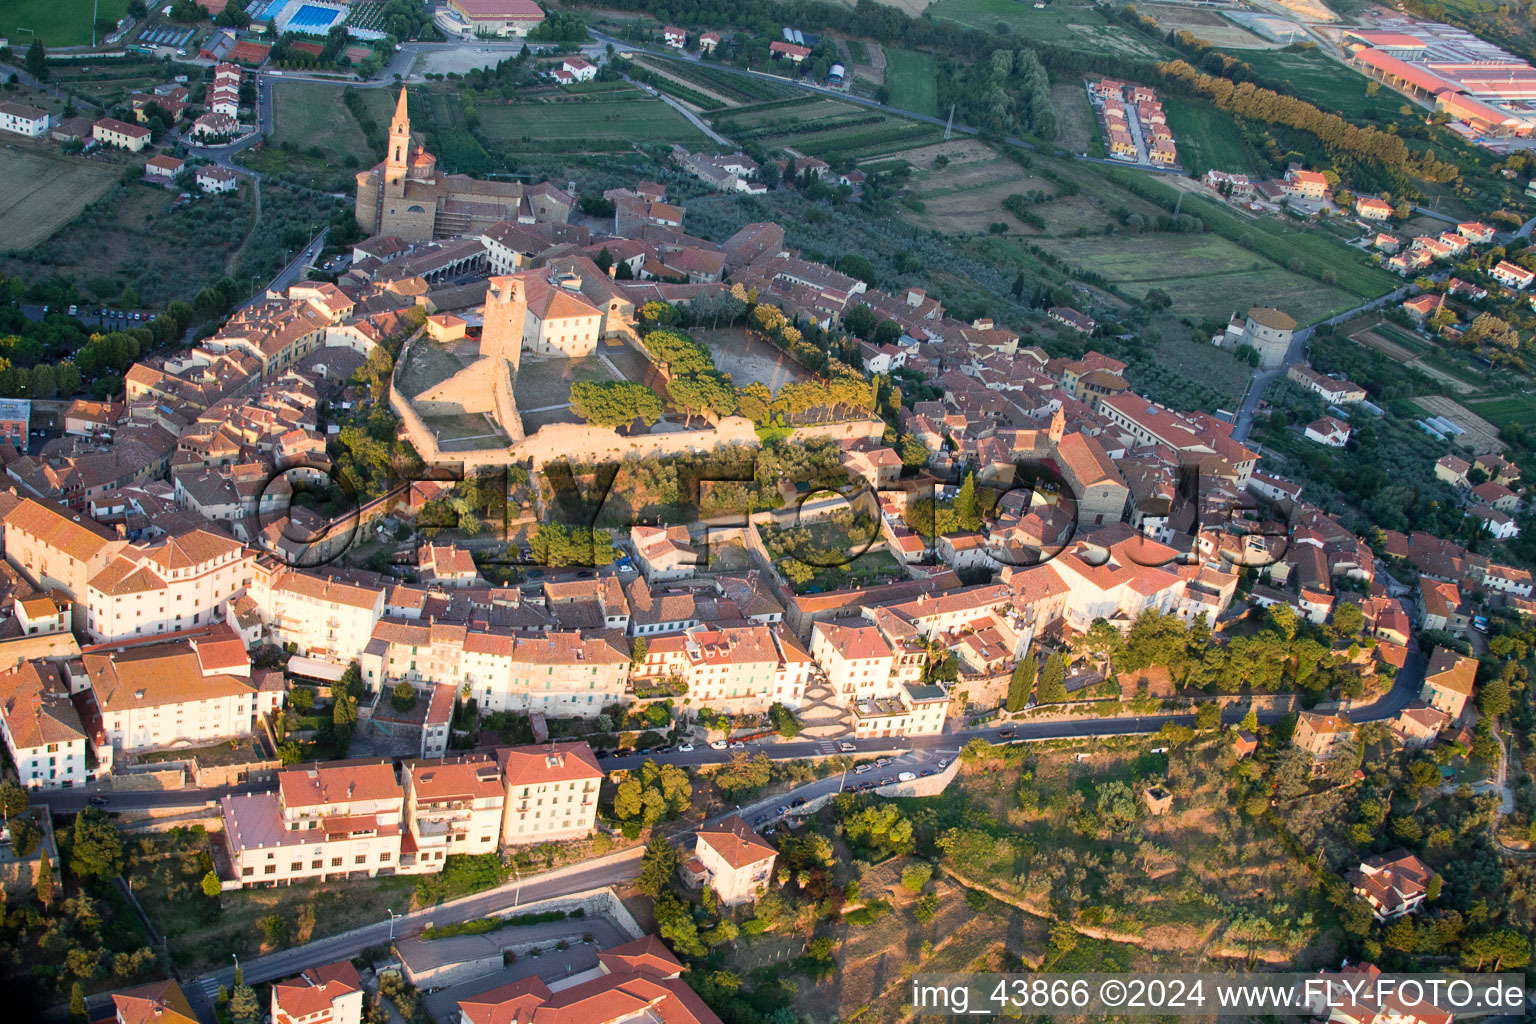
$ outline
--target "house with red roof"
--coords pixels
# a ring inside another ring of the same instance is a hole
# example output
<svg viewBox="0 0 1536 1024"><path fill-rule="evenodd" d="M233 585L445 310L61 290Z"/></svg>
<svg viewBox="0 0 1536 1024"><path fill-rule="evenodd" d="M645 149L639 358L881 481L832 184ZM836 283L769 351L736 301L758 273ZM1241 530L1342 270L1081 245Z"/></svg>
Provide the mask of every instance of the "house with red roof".
<svg viewBox="0 0 1536 1024"><path fill-rule="evenodd" d="M275 983L272 987L270 1017L272 1024L361 1024L364 999L363 983L357 969L349 959L307 968L295 979Z"/></svg>
<svg viewBox="0 0 1536 1024"><path fill-rule="evenodd" d="M732 906L753 901L765 891L771 879L777 852L775 847L756 834L740 816L734 814L714 826L701 827L697 833L694 855L679 868L685 881L692 885L708 885L725 905Z"/></svg>

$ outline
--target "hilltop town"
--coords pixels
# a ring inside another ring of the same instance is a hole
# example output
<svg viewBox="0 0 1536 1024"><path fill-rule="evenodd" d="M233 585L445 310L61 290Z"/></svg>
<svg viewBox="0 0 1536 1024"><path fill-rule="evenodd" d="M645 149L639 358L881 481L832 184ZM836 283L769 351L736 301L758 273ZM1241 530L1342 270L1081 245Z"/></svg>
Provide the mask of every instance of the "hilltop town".
<svg viewBox="0 0 1536 1024"><path fill-rule="evenodd" d="M0 167L14 198L0 213L0 951L0 978L27 1019L173 1024L898 1022L915 1019L913 974L1327 971L1336 983L1393 972L1528 970L1536 931L1531 663L1536 643L1536 523L1524 474L1536 465L1531 398L1536 218L1528 32L1457 12L1281 5L861 4L844 10L449 0L109 3L95 24L26 0L31 26L0 15ZM1450 1011L1375 1002L1325 1010L1319 1021L1446 1022Z"/></svg>

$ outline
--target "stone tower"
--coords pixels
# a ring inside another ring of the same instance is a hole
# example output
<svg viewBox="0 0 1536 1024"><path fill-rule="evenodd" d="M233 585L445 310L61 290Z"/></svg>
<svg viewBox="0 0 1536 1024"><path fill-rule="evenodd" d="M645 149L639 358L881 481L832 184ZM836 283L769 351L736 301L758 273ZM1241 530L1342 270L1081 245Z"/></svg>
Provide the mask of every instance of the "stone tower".
<svg viewBox="0 0 1536 1024"><path fill-rule="evenodd" d="M483 358L502 359L509 361L515 370L519 365L524 325L527 312L527 298L523 280L517 276L496 276L490 278L484 311L480 353Z"/></svg>
<svg viewBox="0 0 1536 1024"><path fill-rule="evenodd" d="M391 123L385 167L385 185L386 195L399 196L403 194L405 181L408 174L412 147L406 90L403 85Z"/></svg>

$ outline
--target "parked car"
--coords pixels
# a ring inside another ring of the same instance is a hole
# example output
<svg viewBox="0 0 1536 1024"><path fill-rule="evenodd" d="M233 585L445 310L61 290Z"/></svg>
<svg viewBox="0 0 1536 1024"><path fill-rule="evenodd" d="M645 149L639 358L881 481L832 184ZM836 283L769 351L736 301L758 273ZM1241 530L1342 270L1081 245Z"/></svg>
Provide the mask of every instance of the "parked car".
<svg viewBox="0 0 1536 1024"><path fill-rule="evenodd" d="M876 760L875 764L880 767L886 767L892 763L891 759L886 757L881 757Z"/></svg>
<svg viewBox="0 0 1536 1024"><path fill-rule="evenodd" d="M918 777L913 773L909 771L907 772L901 772L898 776L898 781L903 782L908 782L913 781Z"/></svg>
<svg viewBox="0 0 1536 1024"><path fill-rule="evenodd" d="M934 775L935 773L934 769L929 768L925 768L918 774L922 777L928 777Z"/></svg>
<svg viewBox="0 0 1536 1024"><path fill-rule="evenodd" d="M107 805L107 798L100 795L95 795L90 797L88 802L92 806L101 807Z"/></svg>
<svg viewBox="0 0 1536 1024"><path fill-rule="evenodd" d="M738 740L729 742L729 748L735 750L744 749L745 743Z"/></svg>
<svg viewBox="0 0 1536 1024"><path fill-rule="evenodd" d="M879 784L880 786L884 786L888 785L893 784L894 780L890 776L885 776L880 779Z"/></svg>
<svg viewBox="0 0 1536 1024"><path fill-rule="evenodd" d="M790 809L786 806L781 805L775 809L774 813L776 817L781 817L787 814Z"/></svg>
<svg viewBox="0 0 1536 1024"><path fill-rule="evenodd" d="M1010 740L1016 737L1016 729L1010 726L1000 730L998 735L1000 740Z"/></svg>
<svg viewBox="0 0 1536 1024"><path fill-rule="evenodd" d="M840 741L838 744L839 751L845 753L851 753L856 751L856 747L855 744L849 741Z"/></svg>
<svg viewBox="0 0 1536 1024"><path fill-rule="evenodd" d="M677 751L681 753L692 752L694 749L694 744L685 742L678 745Z"/></svg>
<svg viewBox="0 0 1536 1024"><path fill-rule="evenodd" d="M938 768L942 770L947 768L951 762L949 758L943 758L938 761Z"/></svg>
<svg viewBox="0 0 1536 1024"><path fill-rule="evenodd" d="M798 808L804 806L807 802L805 798L795 798L790 805L793 808Z"/></svg>
<svg viewBox="0 0 1536 1024"><path fill-rule="evenodd" d="M753 820L753 825L756 826L763 824L767 820L767 816L763 814L759 814Z"/></svg>
<svg viewBox="0 0 1536 1024"><path fill-rule="evenodd" d="M874 765L866 764L861 764L854 767L855 774L863 774L873 770Z"/></svg>
<svg viewBox="0 0 1536 1024"><path fill-rule="evenodd" d="M727 742L724 740L717 740L712 742L709 744L712 750L726 750L728 746Z"/></svg>

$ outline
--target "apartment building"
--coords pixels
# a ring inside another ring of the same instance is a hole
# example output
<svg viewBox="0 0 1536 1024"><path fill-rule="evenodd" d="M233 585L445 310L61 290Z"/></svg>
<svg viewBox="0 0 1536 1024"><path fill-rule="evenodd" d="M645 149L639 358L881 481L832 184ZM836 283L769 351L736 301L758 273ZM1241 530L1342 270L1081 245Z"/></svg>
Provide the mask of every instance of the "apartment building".
<svg viewBox="0 0 1536 1024"><path fill-rule="evenodd" d="M0 674L0 730L21 783L29 788L66 788L85 783L87 777L86 754L87 735L58 666L49 661L29 661L12 670Z"/></svg>
<svg viewBox="0 0 1536 1024"><path fill-rule="evenodd" d="M506 794L500 762L494 754L481 754L452 759L407 761L401 769L404 782L406 826L403 836L399 870L403 873L440 871L447 855L493 853L498 851Z"/></svg>
<svg viewBox="0 0 1536 1024"><path fill-rule="evenodd" d="M52 502L23 498L3 516L5 558L34 585L43 590L59 589L75 601L73 627L83 628L86 620L85 604L89 580L106 567L128 543L80 513L74 513Z"/></svg>
<svg viewBox="0 0 1536 1024"><path fill-rule="evenodd" d="M586 743L564 743L551 745L502 748L496 752L505 782L505 805L500 837L504 846L516 846L578 838L589 835L595 827L599 786L605 774Z"/></svg>
<svg viewBox="0 0 1536 1024"><path fill-rule="evenodd" d="M102 118L92 124L92 138L96 142L121 148L134 152L140 152L150 142L152 134L150 129L128 123L112 118Z"/></svg>
<svg viewBox="0 0 1536 1024"><path fill-rule="evenodd" d="M724 905L731 906L753 901L765 890L772 876L777 850L754 832L739 815L732 815L715 826L699 828L693 855L680 869L683 879L692 886L707 884L716 894Z"/></svg>
<svg viewBox="0 0 1536 1024"><path fill-rule="evenodd" d="M648 641L645 661L631 672L631 680L675 678L686 684L692 704L732 714L761 713L777 702L792 709L800 707L813 665L812 657L793 637L762 625L743 627L695 627L682 634L667 635Z"/></svg>
<svg viewBox="0 0 1536 1024"><path fill-rule="evenodd" d="M906 736L938 735L942 733L951 702L950 694L942 685L905 683L900 687L899 696L857 700L852 703L854 739L880 738Z"/></svg>
<svg viewBox="0 0 1536 1024"><path fill-rule="evenodd" d="M229 795L221 800L224 835L235 877L242 886L287 884L311 879L334 880L394 873L399 863L402 841L404 793L389 761L315 763L289 768L280 773L278 792Z"/></svg>
<svg viewBox="0 0 1536 1024"><path fill-rule="evenodd" d="M926 659L927 649L916 629L887 614L879 624L868 619L836 619L816 622L812 631L811 654L826 676L828 683L841 702L895 697L901 683L919 681Z"/></svg>
<svg viewBox="0 0 1536 1024"><path fill-rule="evenodd" d="M630 650L620 630L584 630L528 634L459 625L414 622L390 618L378 622L359 658L363 681L371 690L388 689L403 679L422 690L441 684L467 688L484 711L536 711L555 716L596 715L604 705L623 699L628 681Z"/></svg>
<svg viewBox="0 0 1536 1024"><path fill-rule="evenodd" d="M35 138L47 133L50 122L50 116L46 111L24 104L12 102L0 103L0 130Z"/></svg>
<svg viewBox="0 0 1536 1024"><path fill-rule="evenodd" d="M260 716L282 707L286 687L281 672L262 671L253 675L243 641L229 626L224 625L201 636L123 648L88 648L82 654L79 671L71 667L71 686L77 693L87 689L100 715L103 733L115 749L129 751L156 749L181 743L201 745L257 732Z"/></svg>
<svg viewBox="0 0 1536 1024"><path fill-rule="evenodd" d="M357 969L349 959L307 968L295 979L276 983L272 986L270 1016L271 1024L361 1024L364 1000L363 984Z"/></svg>
<svg viewBox="0 0 1536 1024"><path fill-rule="evenodd" d="M92 639L102 642L175 632L225 619L229 602L245 590L252 582L255 554L231 538L204 530L196 530L146 546L129 545L89 581L86 591L86 630Z"/></svg>
<svg viewBox="0 0 1536 1024"><path fill-rule="evenodd" d="M383 587L359 585L337 575L288 569L272 561L262 560L255 564L250 591L268 626L268 640L279 645L293 643L301 655L345 666L360 658L385 610Z"/></svg>

